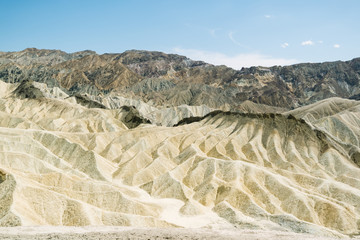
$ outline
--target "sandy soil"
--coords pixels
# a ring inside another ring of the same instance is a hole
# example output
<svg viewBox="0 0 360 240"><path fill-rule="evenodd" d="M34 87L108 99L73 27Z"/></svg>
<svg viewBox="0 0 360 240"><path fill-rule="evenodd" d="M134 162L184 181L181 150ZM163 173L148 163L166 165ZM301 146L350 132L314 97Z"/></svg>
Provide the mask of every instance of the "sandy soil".
<svg viewBox="0 0 360 240"><path fill-rule="evenodd" d="M274 239L278 240L293 239L301 239L306 240L308 239L321 240L340 239L338 238L330 238L304 234L298 234L289 232L267 231L241 230L222 230L200 229L181 229L165 228L159 229L153 228L109 227L14 227L12 228L0 228L0 239L5 240L9 239L14 240L46 240L50 239L63 240L109 240L132 239L146 239L150 240L157 239L172 239L189 240L216 239L220 240L229 239L253 240L258 239ZM360 237L350 238L345 237L341 239L360 239Z"/></svg>

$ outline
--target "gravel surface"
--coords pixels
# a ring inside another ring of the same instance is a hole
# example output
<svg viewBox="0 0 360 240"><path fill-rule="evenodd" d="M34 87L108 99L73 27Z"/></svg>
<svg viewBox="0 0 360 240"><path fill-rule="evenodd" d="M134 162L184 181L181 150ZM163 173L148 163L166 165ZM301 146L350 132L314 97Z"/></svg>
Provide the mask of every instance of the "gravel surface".
<svg viewBox="0 0 360 240"><path fill-rule="evenodd" d="M351 238L345 237L333 238L317 236L305 234L298 234L289 232L267 231L241 230L222 230L200 229L191 229L155 228L99 227L15 227L13 228L0 228L0 239L3 240L55 240L99 240L146 239L150 240L159 239L200 240L204 239L226 240L239 239L244 240L267 239L286 240L284 239L320 240L343 239L360 239L359 237Z"/></svg>

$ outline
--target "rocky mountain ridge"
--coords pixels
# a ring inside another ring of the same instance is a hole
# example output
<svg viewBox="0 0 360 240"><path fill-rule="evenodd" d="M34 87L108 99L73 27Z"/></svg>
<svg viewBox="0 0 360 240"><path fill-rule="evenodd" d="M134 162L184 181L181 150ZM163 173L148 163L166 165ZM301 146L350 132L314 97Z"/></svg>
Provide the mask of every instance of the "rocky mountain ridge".
<svg viewBox="0 0 360 240"><path fill-rule="evenodd" d="M307 63L288 66L258 67L244 68L240 70L236 70L223 66L216 66L199 61L194 61L180 55L146 51L132 50L117 54L105 54L99 55L91 51L86 51L69 54L58 50L48 50L26 49L20 52L0 53L0 80L13 83L28 80L45 83L50 87L59 87L67 93L86 93L94 96L110 94L144 101L154 106L204 105L213 108L236 111L241 103L246 100L267 105L285 108L293 108L316 102L316 101L331 97L353 98L360 94L360 58L344 62Z"/></svg>

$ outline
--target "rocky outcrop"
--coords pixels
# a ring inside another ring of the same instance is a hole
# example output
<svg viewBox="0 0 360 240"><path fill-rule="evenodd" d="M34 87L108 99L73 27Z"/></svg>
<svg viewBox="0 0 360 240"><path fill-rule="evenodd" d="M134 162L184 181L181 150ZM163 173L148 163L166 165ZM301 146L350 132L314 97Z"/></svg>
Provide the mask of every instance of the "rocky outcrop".
<svg viewBox="0 0 360 240"><path fill-rule="evenodd" d="M34 85L33 81L24 81L11 93L15 96L22 99L23 98L28 98L32 99L43 98L44 96L44 95L41 90L34 86Z"/></svg>
<svg viewBox="0 0 360 240"><path fill-rule="evenodd" d="M96 101L90 99L88 96L79 94L75 94L74 97L77 103L88 108L100 108L105 109L106 107L102 104Z"/></svg>
<svg viewBox="0 0 360 240"><path fill-rule="evenodd" d="M138 127L141 124L151 124L150 120L147 119L143 117L135 107L131 106L122 106L119 111L116 111L115 117L120 119L129 129Z"/></svg>

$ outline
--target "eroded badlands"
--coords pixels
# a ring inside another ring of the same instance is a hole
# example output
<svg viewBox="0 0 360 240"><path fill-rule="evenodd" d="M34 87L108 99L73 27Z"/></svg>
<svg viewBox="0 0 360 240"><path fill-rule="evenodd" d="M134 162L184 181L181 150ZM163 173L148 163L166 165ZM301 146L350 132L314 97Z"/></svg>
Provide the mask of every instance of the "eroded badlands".
<svg viewBox="0 0 360 240"><path fill-rule="evenodd" d="M20 85L1 83L0 115L0 226L32 226L37 225L72 226L105 225L109 226L209 228L214 229L241 229L285 231L334 237L360 233L360 199L359 102L334 98L283 114L263 113L241 113L200 111L197 118L186 120L185 124L173 127L176 110L140 110L135 115L130 107L113 109L89 108L78 103L75 97L62 96L54 88L49 96L32 98L20 97L16 90ZM147 115L157 120L157 125L137 120Z"/></svg>

